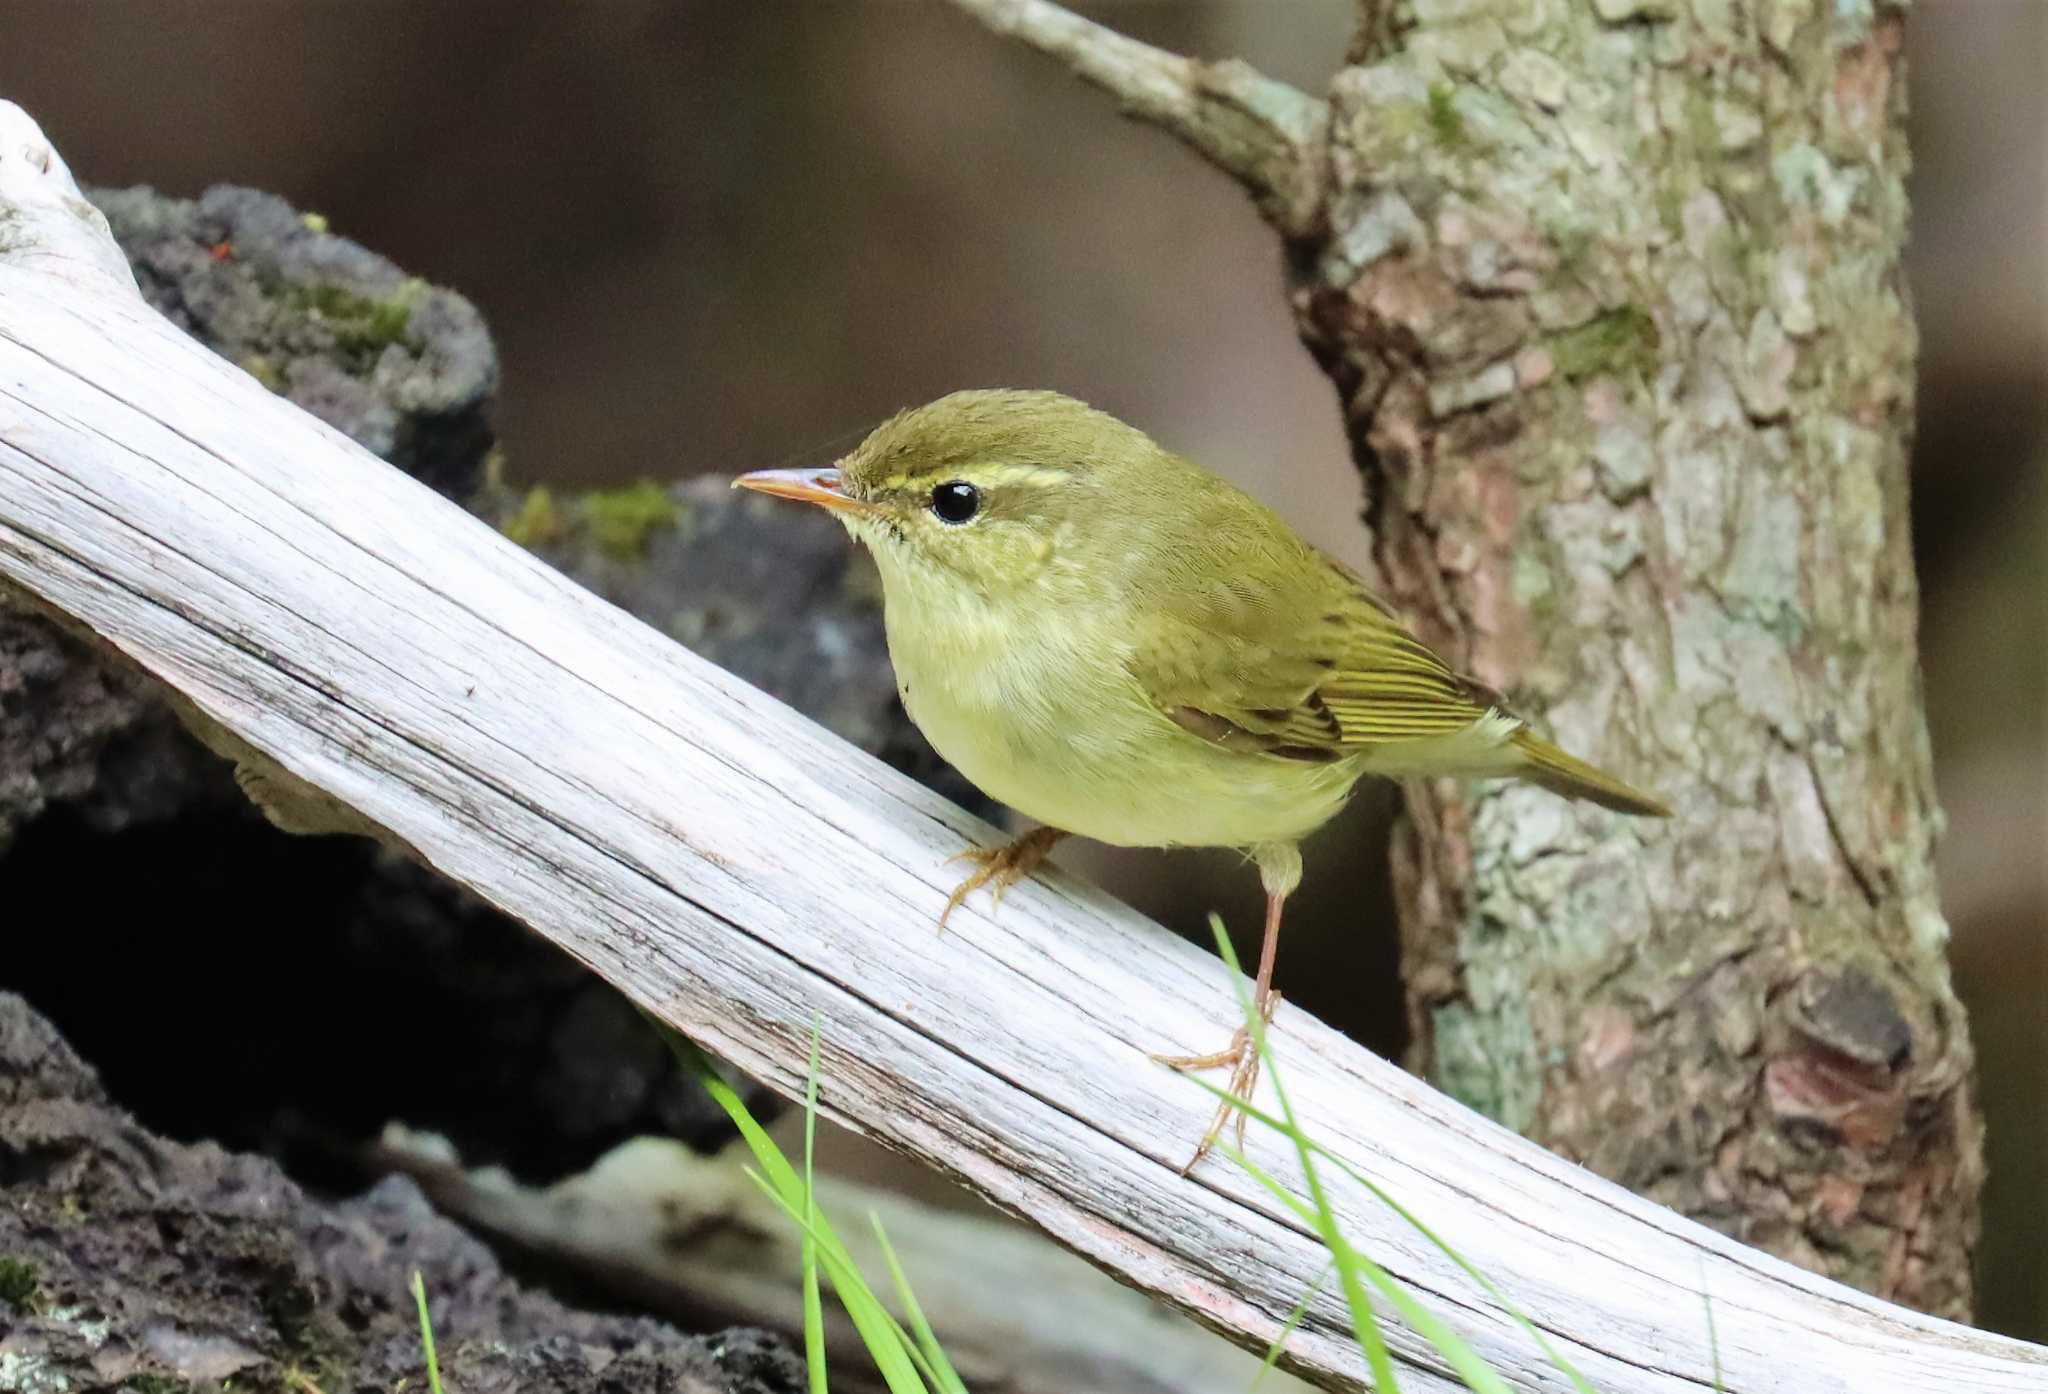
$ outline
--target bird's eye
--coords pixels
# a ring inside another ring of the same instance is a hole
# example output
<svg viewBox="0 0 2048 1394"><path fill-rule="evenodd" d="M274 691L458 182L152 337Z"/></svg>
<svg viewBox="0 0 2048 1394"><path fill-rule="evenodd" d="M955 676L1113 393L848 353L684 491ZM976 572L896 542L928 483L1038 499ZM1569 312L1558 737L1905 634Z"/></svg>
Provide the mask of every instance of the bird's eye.
<svg viewBox="0 0 2048 1394"><path fill-rule="evenodd" d="M972 484L957 480L936 485L932 491L930 503L931 511L943 522L954 525L964 524L973 518L980 509L980 497L978 489Z"/></svg>

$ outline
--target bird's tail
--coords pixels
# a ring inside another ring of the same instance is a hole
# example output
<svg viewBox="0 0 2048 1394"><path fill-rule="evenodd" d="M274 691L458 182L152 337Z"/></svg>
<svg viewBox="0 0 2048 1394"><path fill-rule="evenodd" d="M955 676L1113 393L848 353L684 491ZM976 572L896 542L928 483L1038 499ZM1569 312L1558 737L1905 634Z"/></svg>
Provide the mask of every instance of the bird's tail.
<svg viewBox="0 0 2048 1394"><path fill-rule="evenodd" d="M1511 741L1525 762L1516 774L1565 797L1588 800L1609 809L1636 816L1671 817L1671 809L1660 801L1641 792L1524 730L1517 731Z"/></svg>

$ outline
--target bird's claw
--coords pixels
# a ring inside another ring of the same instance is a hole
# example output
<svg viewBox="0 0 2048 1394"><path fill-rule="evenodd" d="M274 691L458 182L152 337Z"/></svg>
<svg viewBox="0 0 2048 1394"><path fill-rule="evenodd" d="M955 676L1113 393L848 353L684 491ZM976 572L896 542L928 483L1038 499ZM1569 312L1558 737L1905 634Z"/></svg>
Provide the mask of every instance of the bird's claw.
<svg viewBox="0 0 2048 1394"><path fill-rule="evenodd" d="M1066 835L1063 830L1043 827L1031 831L998 848L968 848L947 859L947 863L972 862L977 868L953 890L938 920L938 928L943 932L951 915L972 892L993 882L990 904L991 911L998 906L1008 888L1032 875L1046 859L1052 847Z"/></svg>
<svg viewBox="0 0 2048 1394"><path fill-rule="evenodd" d="M1234 1098L1220 1101L1217 1110L1194 1153L1179 1171L1186 1177L1213 1148L1225 1124L1234 1112L1237 1149L1243 1152L1248 1114L1232 1100L1239 1099L1249 1102L1255 1089L1260 1068L1260 1057L1253 1045L1249 1028L1241 1025L1233 1034L1229 1045L1223 1050L1203 1055L1176 1056L1154 1053L1149 1056L1155 1062L1180 1071L1216 1069L1229 1066L1232 1072L1226 1092ZM1260 1007L1262 1021L1269 1024L1280 1000L1280 993L1270 993Z"/></svg>

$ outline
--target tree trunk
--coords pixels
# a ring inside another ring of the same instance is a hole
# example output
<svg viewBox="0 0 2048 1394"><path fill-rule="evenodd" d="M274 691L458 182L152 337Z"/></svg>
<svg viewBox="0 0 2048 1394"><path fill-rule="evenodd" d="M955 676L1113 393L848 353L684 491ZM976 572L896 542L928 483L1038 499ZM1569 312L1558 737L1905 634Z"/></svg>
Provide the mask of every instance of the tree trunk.
<svg viewBox="0 0 2048 1394"><path fill-rule="evenodd" d="M1521 786L1414 788L1394 852L1416 1069L1471 1105L1657 1200L1813 1269L1930 1311L1967 1316L1982 1160L1965 1017L1950 985L1931 863L1938 822L1918 676L1906 477L1915 343L1900 261L1907 215L1899 0L1365 0L1348 64L1319 103L1234 61L1207 63L1154 50L1039 0L953 0L991 27L1051 54L1235 176L1286 242L1291 301L1305 342L1337 384L1362 473L1381 582L1430 639L1566 746L1675 804L1671 824L1628 821Z"/></svg>
<svg viewBox="0 0 2048 1394"><path fill-rule="evenodd" d="M1561 743L1675 804L1670 824L1626 820L1519 786L1415 788L1394 849L1416 1069L1476 1108L1648 1196L1806 1266L1924 1310L1966 1317L1982 1164L1965 1018L1950 986L1931 860L1939 825L1920 695L1907 500L1915 341L1900 261L1907 217L1900 15L1893 6L1619 0L1503 6L1366 2L1358 41L1332 89L1322 221L1290 237L1291 297L1304 339L1340 386L1384 584L1429 637Z"/></svg>

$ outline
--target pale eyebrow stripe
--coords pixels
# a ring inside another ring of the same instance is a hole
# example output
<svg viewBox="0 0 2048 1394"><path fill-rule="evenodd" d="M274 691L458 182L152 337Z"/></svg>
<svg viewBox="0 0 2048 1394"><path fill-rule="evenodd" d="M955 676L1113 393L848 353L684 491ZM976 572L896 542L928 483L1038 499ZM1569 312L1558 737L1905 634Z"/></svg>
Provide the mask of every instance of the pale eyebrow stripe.
<svg viewBox="0 0 2048 1394"><path fill-rule="evenodd" d="M982 476L990 483L997 485L1048 485L1065 481L1073 476L1074 470L1057 466L1038 464L1018 464L999 467L989 471Z"/></svg>
<svg viewBox="0 0 2048 1394"><path fill-rule="evenodd" d="M989 487L1048 486L1074 478L1079 472L1072 468L1047 464L1020 463L1004 465L985 465L965 464L953 471L933 471L918 481L921 487L928 480L932 484L944 483L956 478L969 479ZM879 481L872 487L883 491L906 488L910 482L908 477Z"/></svg>

